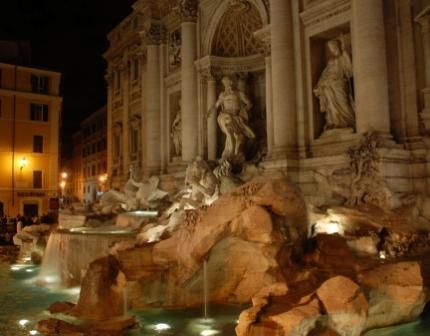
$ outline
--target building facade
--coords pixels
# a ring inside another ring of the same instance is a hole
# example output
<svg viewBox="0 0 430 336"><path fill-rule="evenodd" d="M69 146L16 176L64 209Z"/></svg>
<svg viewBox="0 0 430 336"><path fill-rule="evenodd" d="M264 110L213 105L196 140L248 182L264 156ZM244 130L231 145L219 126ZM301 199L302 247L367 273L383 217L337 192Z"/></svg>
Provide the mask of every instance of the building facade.
<svg viewBox="0 0 430 336"><path fill-rule="evenodd" d="M266 171L284 171L300 185L305 194L314 194L323 177L329 181L343 174L351 175L351 158L347 152L367 133L378 133L378 171L393 193L429 192L430 100L430 2L425 0L199 0L168 1L138 0L133 6L133 11L109 34L110 48L104 55L108 63L106 78L108 85L108 173L114 187L118 188L125 182L130 164L141 167L145 175L179 176L189 162L198 156L211 161L225 158L232 140L241 145L240 154L250 161L260 158ZM232 94L226 87L224 77L229 77L237 94ZM223 128L222 111L234 120ZM236 107L246 96L246 115L241 115L242 108Z"/></svg>
<svg viewBox="0 0 430 336"><path fill-rule="evenodd" d="M94 202L100 194L100 193L104 191L106 179L107 167L107 107L103 106L98 110L81 122L82 148L82 163L83 185L83 201L89 203Z"/></svg>
<svg viewBox="0 0 430 336"><path fill-rule="evenodd" d="M60 93L60 87L61 73L27 67L0 63L0 160L2 164L0 170L0 212L13 216L18 214L33 215L40 215L57 209L58 201L59 131L61 118L62 100Z"/></svg>

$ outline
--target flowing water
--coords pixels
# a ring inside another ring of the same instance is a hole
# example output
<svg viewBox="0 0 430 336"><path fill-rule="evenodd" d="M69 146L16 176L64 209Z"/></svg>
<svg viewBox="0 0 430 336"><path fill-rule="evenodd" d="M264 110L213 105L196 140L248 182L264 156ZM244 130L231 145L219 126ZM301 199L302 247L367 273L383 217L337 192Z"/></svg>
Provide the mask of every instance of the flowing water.
<svg viewBox="0 0 430 336"><path fill-rule="evenodd" d="M124 230L120 231L98 231L88 228L83 231L58 231L54 232L50 235L41 268L39 279L41 283L49 287L72 287L80 284L81 277L91 261L103 256L107 255L110 247L116 242L132 239L134 239L134 234Z"/></svg>

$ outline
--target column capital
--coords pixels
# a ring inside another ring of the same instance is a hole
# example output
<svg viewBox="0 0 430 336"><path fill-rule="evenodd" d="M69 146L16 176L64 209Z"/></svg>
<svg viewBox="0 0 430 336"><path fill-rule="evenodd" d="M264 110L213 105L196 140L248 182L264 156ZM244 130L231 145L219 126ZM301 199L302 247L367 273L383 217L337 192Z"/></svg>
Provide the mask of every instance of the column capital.
<svg viewBox="0 0 430 336"><path fill-rule="evenodd" d="M151 22L149 26L139 33L141 38L144 45L157 45L163 43L166 39L166 30L162 23L158 22Z"/></svg>
<svg viewBox="0 0 430 336"><path fill-rule="evenodd" d="M198 0L180 0L176 9L183 23L184 22L195 22L197 21L198 11Z"/></svg>

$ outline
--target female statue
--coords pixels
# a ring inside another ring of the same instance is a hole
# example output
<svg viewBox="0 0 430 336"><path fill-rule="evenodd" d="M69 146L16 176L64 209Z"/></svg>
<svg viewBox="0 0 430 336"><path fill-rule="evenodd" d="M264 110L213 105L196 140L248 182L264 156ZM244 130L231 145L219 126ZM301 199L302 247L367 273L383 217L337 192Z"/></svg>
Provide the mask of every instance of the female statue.
<svg viewBox="0 0 430 336"><path fill-rule="evenodd" d="M181 154L182 140L181 127L182 129L181 123L182 125L181 118L181 100L179 100L179 109L177 112L174 120L171 127L171 136L175 151L175 156L180 156Z"/></svg>
<svg viewBox="0 0 430 336"><path fill-rule="evenodd" d="M331 55L326 67L323 71L315 89L314 94L319 98L320 104L320 109L321 113L325 113L326 123L324 129L345 128L353 128L355 125L355 117L354 106L351 94L350 81L352 77L352 65L350 57L346 51L342 47L340 40L331 40L326 44Z"/></svg>

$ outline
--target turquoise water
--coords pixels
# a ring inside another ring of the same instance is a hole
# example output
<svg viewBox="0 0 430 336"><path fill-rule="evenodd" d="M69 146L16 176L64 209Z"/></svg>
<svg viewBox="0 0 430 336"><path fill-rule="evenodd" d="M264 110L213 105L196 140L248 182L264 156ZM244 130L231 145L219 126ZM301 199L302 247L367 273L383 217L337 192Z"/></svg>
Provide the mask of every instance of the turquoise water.
<svg viewBox="0 0 430 336"><path fill-rule="evenodd" d="M0 336L18 336L41 335L34 330L34 325L39 320L49 318L49 314L45 310L52 303L58 301L67 301L76 302L77 296L77 290L52 291L35 285L31 279L37 274L39 268L29 265L10 265L4 262L0 262ZM210 336L214 335L223 336L233 336L237 317L244 307L219 306L211 307L209 316L216 316L216 319L202 320L203 309L173 310L168 311L159 309L154 309L143 311L131 311L136 317L138 321L138 326L126 334L130 336ZM421 320L399 326L380 329L369 332L364 336L430 336L430 312L427 312Z"/></svg>
<svg viewBox="0 0 430 336"><path fill-rule="evenodd" d="M49 317L44 310L52 303L56 301L73 300L76 295L69 294L72 291L61 291L53 292L47 289L35 286L31 280L38 272L38 268L31 266L10 265L4 262L0 262L0 336L10 336L39 335L34 329L34 325L37 321Z"/></svg>
<svg viewBox="0 0 430 336"><path fill-rule="evenodd" d="M36 286L32 280L37 274L40 268L29 265L10 265L4 262L0 262L0 336L15 336L42 335L35 332L35 324L40 320L49 318L50 314L44 310L56 301L64 301L77 302L78 290L53 291ZM211 319L204 320L200 317L204 314L202 309L190 309L182 311L154 309L143 311L131 311L137 318L138 324L134 329L127 333L128 336L162 336L166 335L185 336L230 336L235 335L234 331L237 317L244 307L221 306L212 308L210 312L217 316L216 321Z"/></svg>

